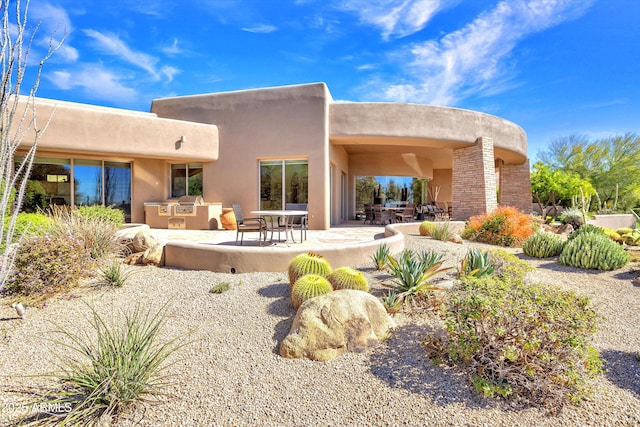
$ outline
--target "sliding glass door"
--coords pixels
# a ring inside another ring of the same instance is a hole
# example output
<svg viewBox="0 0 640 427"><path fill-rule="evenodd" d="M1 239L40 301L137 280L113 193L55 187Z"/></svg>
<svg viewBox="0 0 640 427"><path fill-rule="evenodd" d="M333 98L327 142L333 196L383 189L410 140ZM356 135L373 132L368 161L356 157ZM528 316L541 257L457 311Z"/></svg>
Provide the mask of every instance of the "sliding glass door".
<svg viewBox="0 0 640 427"><path fill-rule="evenodd" d="M284 209L287 203L308 203L308 160L270 160L268 161L260 161L260 209L267 210Z"/></svg>

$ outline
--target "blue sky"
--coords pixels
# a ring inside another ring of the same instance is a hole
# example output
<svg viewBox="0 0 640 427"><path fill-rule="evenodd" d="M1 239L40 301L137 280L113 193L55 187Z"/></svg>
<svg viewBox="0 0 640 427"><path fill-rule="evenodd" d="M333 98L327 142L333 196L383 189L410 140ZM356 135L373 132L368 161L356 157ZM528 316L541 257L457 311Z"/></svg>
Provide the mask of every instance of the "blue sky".
<svg viewBox="0 0 640 427"><path fill-rule="evenodd" d="M31 54L34 59L41 55L50 35L66 33L64 44L46 65L37 96L148 112L154 98L325 81L335 100L411 102L451 106L494 114L519 124L528 134L531 158L552 139L576 133L596 138L640 131L640 0L204 0L164 1L31 0L31 21L43 20Z"/></svg>

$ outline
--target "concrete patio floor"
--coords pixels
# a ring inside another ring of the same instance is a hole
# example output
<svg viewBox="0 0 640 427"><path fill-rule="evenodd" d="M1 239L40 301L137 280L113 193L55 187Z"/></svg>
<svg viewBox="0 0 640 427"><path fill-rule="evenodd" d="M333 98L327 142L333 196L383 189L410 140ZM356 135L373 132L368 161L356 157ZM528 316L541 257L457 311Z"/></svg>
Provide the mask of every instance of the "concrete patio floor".
<svg viewBox="0 0 640 427"><path fill-rule="evenodd" d="M244 237L244 245L236 244L236 230L181 230L151 229L151 234L165 244L164 255L164 266L196 270L206 270L225 273L270 272L286 271L290 260L299 253L312 252L322 255L334 266L356 266L368 262L379 246L385 242L392 252L404 250L405 240L404 233L418 233L419 222L394 224L385 226L373 225L363 225L361 221L354 221L326 230L307 230L307 240L300 242L300 230L293 231L297 243L280 241L270 242L268 237L267 244L259 246L257 233L247 233Z"/></svg>

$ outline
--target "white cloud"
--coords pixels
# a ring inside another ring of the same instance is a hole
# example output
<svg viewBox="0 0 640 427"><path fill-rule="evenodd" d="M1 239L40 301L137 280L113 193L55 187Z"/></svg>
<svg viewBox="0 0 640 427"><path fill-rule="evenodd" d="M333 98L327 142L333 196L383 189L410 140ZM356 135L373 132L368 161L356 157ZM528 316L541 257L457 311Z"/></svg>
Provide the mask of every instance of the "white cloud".
<svg viewBox="0 0 640 427"><path fill-rule="evenodd" d="M348 0L340 4L340 8L359 14L361 21L381 28L383 38L387 40L390 36L403 37L422 30L436 13L457 4L461 0Z"/></svg>
<svg viewBox="0 0 640 427"><path fill-rule="evenodd" d="M462 29L448 34L440 39L412 45L408 51L399 54L409 59L409 67L402 72L409 75L410 79L382 86L380 98L408 102L424 102L450 106L464 97L490 90L494 92L499 91L499 86L509 86L509 80L506 75L507 66L506 61L518 42L530 34L544 30L580 14L591 4L593 0L503 0L492 10L483 13Z"/></svg>
<svg viewBox="0 0 640 427"><path fill-rule="evenodd" d="M167 78L168 82L171 82L175 76L181 72L181 70L171 66L165 66L161 67L160 72Z"/></svg>
<svg viewBox="0 0 640 427"><path fill-rule="evenodd" d="M169 56L174 56L182 53L185 51L179 46L179 42L177 38L174 38L171 44L167 46L162 47L161 50L163 53Z"/></svg>
<svg viewBox="0 0 640 427"><path fill-rule="evenodd" d="M160 77L155 68L158 61L158 59L150 55L140 52L135 51L128 47L117 35L105 33L93 30L83 30L84 33L95 41L97 48L107 54L116 56L131 64L136 66L148 72L154 79L159 80Z"/></svg>
<svg viewBox="0 0 640 427"><path fill-rule="evenodd" d="M275 26L266 24L261 24L250 27L243 27L242 30L247 32L256 33L267 34L275 31L278 29Z"/></svg>
<svg viewBox="0 0 640 427"><path fill-rule="evenodd" d="M48 79L57 87L64 90L82 89L88 96L96 99L114 101L131 101L136 99L138 95L136 90L126 86L120 80L120 76L107 70L100 65L88 65L73 71L62 70L49 72L44 76Z"/></svg>

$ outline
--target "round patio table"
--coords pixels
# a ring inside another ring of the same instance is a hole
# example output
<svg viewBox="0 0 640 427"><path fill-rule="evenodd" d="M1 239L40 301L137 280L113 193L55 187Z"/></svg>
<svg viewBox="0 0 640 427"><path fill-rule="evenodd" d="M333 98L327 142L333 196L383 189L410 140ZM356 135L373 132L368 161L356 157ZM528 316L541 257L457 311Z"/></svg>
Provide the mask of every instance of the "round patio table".
<svg viewBox="0 0 640 427"><path fill-rule="evenodd" d="M267 217L269 218L271 234L271 241L273 241L273 232L277 229L279 234L281 226L275 223L274 224L275 218L284 218L285 244L289 245L288 233L291 233L291 239L295 244L295 240L293 236L293 225L291 219L297 216L307 216L309 211L303 210L253 210L250 214L262 217Z"/></svg>

